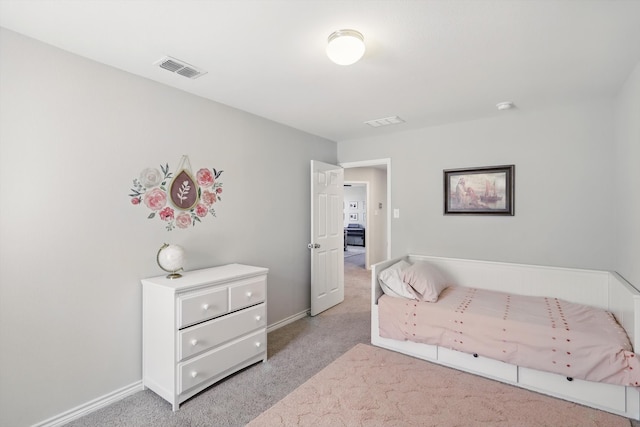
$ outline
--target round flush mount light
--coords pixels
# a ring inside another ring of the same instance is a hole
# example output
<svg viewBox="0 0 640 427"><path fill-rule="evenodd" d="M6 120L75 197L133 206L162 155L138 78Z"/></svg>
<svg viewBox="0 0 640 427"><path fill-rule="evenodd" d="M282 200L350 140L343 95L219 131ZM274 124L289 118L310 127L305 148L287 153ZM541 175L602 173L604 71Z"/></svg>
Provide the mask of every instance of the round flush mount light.
<svg viewBox="0 0 640 427"><path fill-rule="evenodd" d="M350 65L361 59L365 51L364 37L361 33L355 30L348 29L344 29L333 32L328 38L328 44L326 50L328 57L335 63L341 65Z"/></svg>
<svg viewBox="0 0 640 427"><path fill-rule="evenodd" d="M501 102L497 104L496 105L497 109L502 111L503 110L508 110L514 108L516 108L515 107L514 103L509 101L510 102Z"/></svg>

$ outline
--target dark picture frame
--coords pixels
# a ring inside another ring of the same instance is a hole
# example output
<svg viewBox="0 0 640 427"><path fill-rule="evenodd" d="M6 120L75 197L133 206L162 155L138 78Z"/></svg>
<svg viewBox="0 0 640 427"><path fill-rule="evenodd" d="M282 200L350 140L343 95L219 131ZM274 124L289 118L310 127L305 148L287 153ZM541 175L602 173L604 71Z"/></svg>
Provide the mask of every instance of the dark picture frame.
<svg viewBox="0 0 640 427"><path fill-rule="evenodd" d="M503 165L499 166L480 167L444 170L444 215L505 215L514 216L515 172L515 165Z"/></svg>

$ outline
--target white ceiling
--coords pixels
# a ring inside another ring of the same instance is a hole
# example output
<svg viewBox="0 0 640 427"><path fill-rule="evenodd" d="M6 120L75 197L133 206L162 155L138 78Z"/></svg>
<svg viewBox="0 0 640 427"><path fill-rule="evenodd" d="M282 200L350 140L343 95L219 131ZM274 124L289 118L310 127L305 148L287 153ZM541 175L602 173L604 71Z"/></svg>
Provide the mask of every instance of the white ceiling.
<svg viewBox="0 0 640 427"><path fill-rule="evenodd" d="M237 0L231 1L153 0L0 0L0 25L4 27L86 57L183 90L336 141L500 114L494 104L512 100L522 110L603 97L613 97L640 59L640 0L441 0L437 1L291 0ZM331 64L324 52L329 33L346 28L358 29L364 35L368 50L361 61L348 67ZM152 65L167 54L209 71L206 75L192 81ZM407 123L383 128L369 128L363 121L398 115Z"/></svg>

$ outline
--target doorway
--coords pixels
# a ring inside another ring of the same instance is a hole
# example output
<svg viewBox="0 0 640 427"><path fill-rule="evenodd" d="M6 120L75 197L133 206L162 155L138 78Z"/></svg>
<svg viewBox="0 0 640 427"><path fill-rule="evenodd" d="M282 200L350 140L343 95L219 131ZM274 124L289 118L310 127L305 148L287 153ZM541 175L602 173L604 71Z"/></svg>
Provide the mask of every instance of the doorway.
<svg viewBox="0 0 640 427"><path fill-rule="evenodd" d="M311 316L315 315L343 301L344 297L346 278L344 257L340 257L346 243L346 231L340 231L340 215L344 189L345 173L354 174L349 180L366 182L367 194L364 200L357 199L356 202L363 202L366 228L363 233L365 253L365 268L359 268L354 277L361 276L367 277L372 264L388 259L390 255L390 203L391 197L390 172L390 159L383 159L347 163L333 165L311 160L311 242L307 245L311 252ZM337 298L327 298L328 294ZM365 291L370 292L368 284ZM332 193L326 193L330 188Z"/></svg>
<svg viewBox="0 0 640 427"><path fill-rule="evenodd" d="M364 249L364 268L369 271L372 265L390 258L391 254L391 184L390 180L391 172L391 159L382 159L342 163L338 164L344 169L344 184L355 186L362 186L366 189L364 199L360 198L353 200L347 195L349 187L345 187L345 227L351 224L350 220L352 219L363 228L362 233L364 246L355 246L361 250ZM351 242L359 243L354 236ZM351 218L349 214L355 214ZM360 234L355 231L354 235Z"/></svg>
<svg viewBox="0 0 640 427"><path fill-rule="evenodd" d="M344 248L345 275L349 264L353 267L358 267L362 269L366 269L367 242L366 230L367 232L367 211L369 196L369 183L366 181L351 181L345 180L344 184L343 221L345 243Z"/></svg>

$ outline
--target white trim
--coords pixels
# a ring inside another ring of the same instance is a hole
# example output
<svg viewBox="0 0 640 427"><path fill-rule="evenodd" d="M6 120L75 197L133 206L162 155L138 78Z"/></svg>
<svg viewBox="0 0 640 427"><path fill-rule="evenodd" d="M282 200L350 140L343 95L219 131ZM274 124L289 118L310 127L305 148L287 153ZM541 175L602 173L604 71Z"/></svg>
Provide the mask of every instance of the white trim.
<svg viewBox="0 0 640 427"><path fill-rule="evenodd" d="M310 312L310 309L308 309L288 317L273 324L267 327L267 333L269 333L284 326L294 322L298 320L308 316Z"/></svg>
<svg viewBox="0 0 640 427"><path fill-rule="evenodd" d="M390 165L390 158L381 158L383 159L361 160L363 161L346 162L338 163L338 165L344 168L364 167L384 165Z"/></svg>
<svg viewBox="0 0 640 427"><path fill-rule="evenodd" d="M33 425L32 427L56 427L61 426L104 407L108 406L131 395L143 390L142 380L140 380L88 402L43 421Z"/></svg>
<svg viewBox="0 0 640 427"><path fill-rule="evenodd" d="M144 390L141 380L136 382L81 405L33 425L32 427L58 427L110 405L140 391ZM292 323L309 315L309 309L300 312L267 327L267 334L288 324Z"/></svg>

